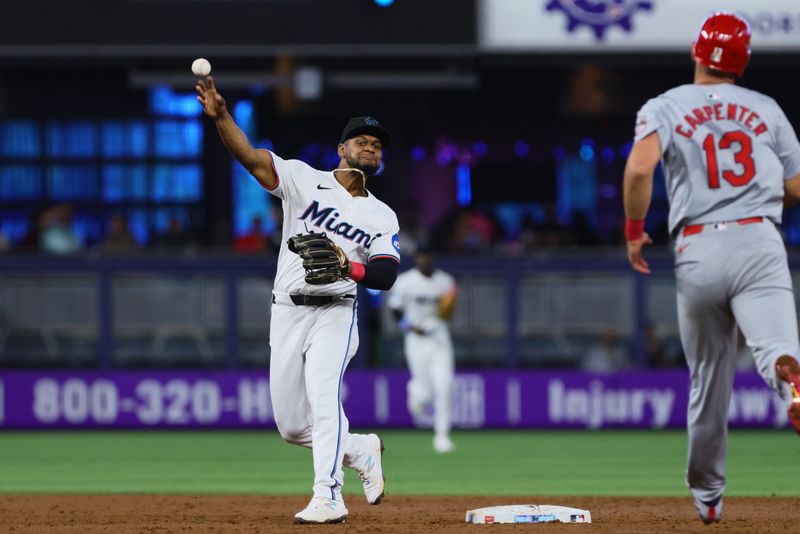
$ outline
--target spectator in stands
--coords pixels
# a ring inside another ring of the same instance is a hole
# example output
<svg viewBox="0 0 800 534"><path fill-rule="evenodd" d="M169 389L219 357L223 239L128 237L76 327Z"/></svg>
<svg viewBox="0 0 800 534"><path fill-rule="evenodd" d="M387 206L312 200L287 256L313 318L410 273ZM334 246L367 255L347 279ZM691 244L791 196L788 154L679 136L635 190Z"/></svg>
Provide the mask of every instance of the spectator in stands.
<svg viewBox="0 0 800 534"><path fill-rule="evenodd" d="M582 362L582 368L587 371L606 373L611 373L629 367L630 364L627 351L620 341L618 331L611 329L604 333L601 343L588 351Z"/></svg>
<svg viewBox="0 0 800 534"><path fill-rule="evenodd" d="M491 218L473 208L461 209L456 211L452 226L452 232L447 246L448 252L458 254L486 253L490 251L496 235L496 226Z"/></svg>
<svg viewBox="0 0 800 534"><path fill-rule="evenodd" d="M174 215L170 217L167 230L159 236L156 242L156 248L166 252L189 252L192 248L194 243L189 233L184 230L178 217Z"/></svg>
<svg viewBox="0 0 800 534"><path fill-rule="evenodd" d="M263 227L263 221L262 216L253 216L251 229L245 234L235 239L233 247L235 251L246 253L263 253L268 251L268 239Z"/></svg>
<svg viewBox="0 0 800 534"><path fill-rule="evenodd" d="M577 212L573 214L572 230L574 237L574 244L579 247L594 246L598 244L598 236L593 225L590 222L587 216L584 212Z"/></svg>
<svg viewBox="0 0 800 534"><path fill-rule="evenodd" d="M221 252L229 252L232 246L232 241L231 237L232 231L230 221L225 218L218 218L213 226L209 242L210 251Z"/></svg>
<svg viewBox="0 0 800 534"><path fill-rule="evenodd" d="M649 367L656 368L668 368L675 367L679 364L668 353L665 346L657 336L655 325L652 323L648 323L644 330L646 358Z"/></svg>
<svg viewBox="0 0 800 534"><path fill-rule="evenodd" d="M407 213L402 216L400 223L400 230L398 235L400 243L400 251L401 257L405 257L410 258L414 257L417 251L420 242L425 240L418 225L416 217L412 213Z"/></svg>
<svg viewBox="0 0 800 534"><path fill-rule="evenodd" d="M26 231L22 238L16 243L15 250L17 252L25 252L29 253L38 252L40 249L40 226L42 218L42 214L38 213L30 213L28 216L28 222L26 226Z"/></svg>
<svg viewBox="0 0 800 534"><path fill-rule="evenodd" d="M270 213L273 223L272 231L268 234L267 239L270 252L277 256L283 242L283 236L282 232L283 226L283 212L281 204L273 201L270 205Z"/></svg>
<svg viewBox="0 0 800 534"><path fill-rule="evenodd" d="M4 233L0 232L0 253L10 251L11 247L10 241L6 236Z"/></svg>
<svg viewBox="0 0 800 534"><path fill-rule="evenodd" d="M59 255L66 255L78 253L82 250L82 245L72 228L72 219L73 215L72 208L66 204L59 204L44 212L40 218L39 227L40 231L39 240L40 249L44 252Z"/></svg>
<svg viewBox="0 0 800 534"><path fill-rule="evenodd" d="M449 211L436 222L431 230L431 238L430 243L435 253L445 253L449 252L450 240L454 232L455 220L456 216L461 209Z"/></svg>
<svg viewBox="0 0 800 534"><path fill-rule="evenodd" d="M114 213L109 220L109 229L105 239L101 246L102 253L112 254L119 253L134 253L139 250L139 246L129 230L127 217L121 213Z"/></svg>
<svg viewBox="0 0 800 534"><path fill-rule="evenodd" d="M550 249L557 248L570 244L573 241L572 236L567 228L563 226L557 215L557 210L555 204L551 203L545 206L545 214L544 219L541 224L536 225L534 229L537 247Z"/></svg>
<svg viewBox="0 0 800 534"><path fill-rule="evenodd" d="M510 236L506 251L511 255L528 254L536 251L536 235L534 222L530 214L526 214L522 219L520 228L515 235Z"/></svg>

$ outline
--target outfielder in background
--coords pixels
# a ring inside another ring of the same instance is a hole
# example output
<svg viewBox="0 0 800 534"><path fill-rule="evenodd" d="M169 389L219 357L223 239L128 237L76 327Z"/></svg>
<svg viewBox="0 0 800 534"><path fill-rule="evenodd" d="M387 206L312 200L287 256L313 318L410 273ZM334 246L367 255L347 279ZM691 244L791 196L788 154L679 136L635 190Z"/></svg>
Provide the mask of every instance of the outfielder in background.
<svg viewBox="0 0 800 534"><path fill-rule="evenodd" d="M736 362L737 323L742 332L763 378L788 404L791 424L800 432L800 375L797 318L785 247L779 229L784 205L800 201L800 144L785 114L773 99L734 84L744 73L750 57L750 29L746 21L733 13L719 12L704 21L691 51L696 64L693 84L679 86L647 102L638 114L634 145L627 162L624 179L624 198L629 261L637 272L649 274L649 266L642 256L642 247L652 242L643 229L652 193L653 172L661 160L670 201L669 226L674 242L679 330L692 381L688 411L688 458L687 481L701 519L706 523L720 521L726 479L727 419Z"/></svg>
<svg viewBox="0 0 800 534"><path fill-rule="evenodd" d="M423 419L429 406L433 405L434 419L434 430L433 447L436 452L451 453L455 447L450 437L452 404L452 386L454 378L454 354L452 341L446 321L451 318L454 310L457 288L454 278L449 274L434 267L432 255L427 249L422 248L417 251L415 258L416 267L400 274L387 302L395 315L404 334L404 350L410 373L410 379L407 386L407 408L416 421Z"/></svg>
<svg viewBox="0 0 800 534"><path fill-rule="evenodd" d="M315 476L312 496L308 506L294 516L298 523L332 523L345 521L348 513L342 498L343 464L358 471L369 504L379 504L385 492L381 460L383 444L376 434L351 434L341 403L341 384L344 371L358 346L356 282L373 289L390 290L397 276L399 261L398 221L394 212L365 189L367 177L378 171L383 151L390 140L389 132L373 117L358 117L348 121L337 148L341 163L332 171L319 171L298 160L284 160L270 151L254 148L234 122L210 75L195 88L206 115L214 120L224 145L263 187L282 200L284 218L283 235L273 293L270 332L270 392L276 424L284 440L312 449Z"/></svg>

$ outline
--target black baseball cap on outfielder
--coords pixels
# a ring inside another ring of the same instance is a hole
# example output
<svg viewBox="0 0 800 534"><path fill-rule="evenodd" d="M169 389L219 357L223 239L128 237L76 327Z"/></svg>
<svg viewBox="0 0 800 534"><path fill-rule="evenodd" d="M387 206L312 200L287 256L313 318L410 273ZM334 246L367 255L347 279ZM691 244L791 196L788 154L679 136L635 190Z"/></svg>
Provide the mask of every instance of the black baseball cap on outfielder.
<svg viewBox="0 0 800 534"><path fill-rule="evenodd" d="M380 140L384 147L389 145L391 141L391 134L380 123L377 119L369 116L350 118L341 135L340 143L343 143L349 139L362 134L372 135Z"/></svg>

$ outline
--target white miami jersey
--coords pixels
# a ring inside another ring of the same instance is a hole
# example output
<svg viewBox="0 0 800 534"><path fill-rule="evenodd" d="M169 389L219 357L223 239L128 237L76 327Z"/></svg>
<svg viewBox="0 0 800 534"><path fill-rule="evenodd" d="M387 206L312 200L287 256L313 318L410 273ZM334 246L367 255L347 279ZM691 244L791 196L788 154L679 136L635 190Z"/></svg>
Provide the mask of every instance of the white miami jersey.
<svg viewBox="0 0 800 534"><path fill-rule="evenodd" d="M658 134L662 151L662 160L670 206L669 227L671 232L687 224L693 224L731 221L754 216L764 216L780 224L783 210L784 180L800 175L800 145L793 129L780 107L773 99L757 92L731 84L690 84L677 87L647 102L638 113L634 140L638 141L654 132Z"/></svg>
<svg viewBox="0 0 800 534"><path fill-rule="evenodd" d="M393 309L402 310L405 319L412 325L430 331L446 324L439 314L439 303L443 297L456 292L456 284L453 276L436 268L430 277L423 275L418 269L414 268L399 275L392 289L388 303L389 307Z"/></svg>
<svg viewBox="0 0 800 534"><path fill-rule="evenodd" d="M349 279L326 285L309 285L304 282L305 271L300 257L288 250L287 240L294 235L311 231L323 232L343 250L351 261L364 263L381 258L389 258L399 263L400 259L398 234L399 226L395 212L369 192L367 197L354 197L335 179L333 171L320 171L299 160L284 160L271 152L273 169L278 179L276 187L268 191L283 200L283 235L274 287L277 291L294 294L329 295L354 294L356 283Z"/></svg>

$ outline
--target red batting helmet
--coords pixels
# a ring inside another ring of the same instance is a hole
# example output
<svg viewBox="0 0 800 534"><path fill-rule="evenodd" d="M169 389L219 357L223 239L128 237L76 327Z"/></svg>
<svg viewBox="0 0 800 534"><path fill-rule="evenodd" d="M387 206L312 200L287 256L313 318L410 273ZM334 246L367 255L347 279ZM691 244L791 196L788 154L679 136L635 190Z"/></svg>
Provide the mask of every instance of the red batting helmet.
<svg viewBox="0 0 800 534"><path fill-rule="evenodd" d="M705 19L692 46L692 55L694 60L713 70L742 76L750 58L750 48L751 30L748 22L735 13L727 12L717 12Z"/></svg>

